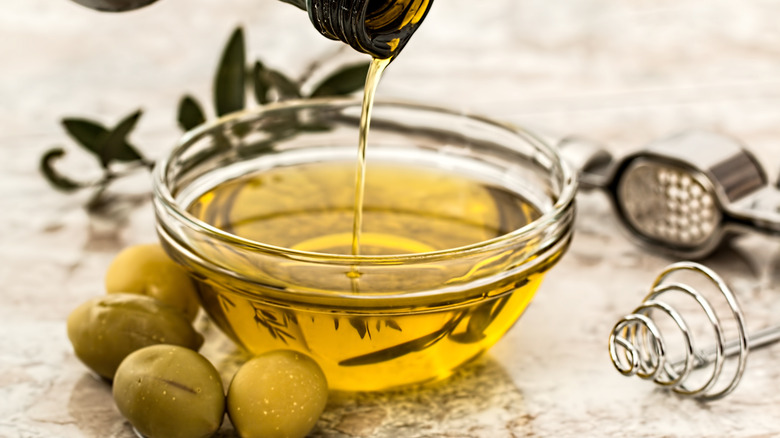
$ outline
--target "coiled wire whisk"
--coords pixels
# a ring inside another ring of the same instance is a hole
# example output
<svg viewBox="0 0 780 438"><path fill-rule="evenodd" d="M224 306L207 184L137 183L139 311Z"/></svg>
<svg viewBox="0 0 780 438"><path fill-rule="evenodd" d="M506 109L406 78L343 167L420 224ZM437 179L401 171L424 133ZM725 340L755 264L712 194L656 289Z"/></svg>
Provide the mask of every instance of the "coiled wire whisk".
<svg viewBox="0 0 780 438"><path fill-rule="evenodd" d="M744 372L750 348L758 348L780 340L780 326L765 329L748 336L744 315L734 294L726 283L717 273L703 265L691 262L680 262L668 266L656 279L651 290L642 303L633 313L622 318L614 327L609 338L609 351L612 362L619 372L627 376L635 375L668 388L680 395L693 397L703 401L711 401L725 397L736 388ZM673 291L680 292L694 299L706 316L714 334L714 346L707 351L697 350L692 331L680 312L662 299L664 295ZM671 281L670 276L681 271L690 271L699 274L715 285L725 299L737 332L734 339L727 342L721 320L708 299L688 284ZM679 329L682 337L685 354L683 359L672 362L667 359L667 345L659 327L651 316L653 311L665 313ZM737 362L730 381L724 387L723 372L726 358L736 356ZM709 378L694 386L690 385L689 378L692 372L707 367L709 371Z"/></svg>

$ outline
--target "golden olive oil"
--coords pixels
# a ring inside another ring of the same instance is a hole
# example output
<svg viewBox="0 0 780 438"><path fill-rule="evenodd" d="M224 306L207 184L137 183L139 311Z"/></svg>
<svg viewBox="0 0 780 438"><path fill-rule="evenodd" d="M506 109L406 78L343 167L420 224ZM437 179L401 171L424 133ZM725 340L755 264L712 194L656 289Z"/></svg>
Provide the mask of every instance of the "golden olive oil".
<svg viewBox="0 0 780 438"><path fill-rule="evenodd" d="M234 288L230 278L209 273L201 276L200 291L207 310L236 341L256 353L282 348L298 349L314 357L323 368L332 388L346 390L380 390L414 382L447 377L456 366L482 353L509 329L531 300L542 274L523 272L463 292L476 297L456 306L438 306L422 312L411 299L407 308L400 306L370 313L350 307L336 294L328 306L292 306L262 297L286 288L293 298L305 282L307 294L334 291L344 294L380 291L411 291L467 283L487 269L505 269L523 257L520 249L495 254L464 270L462 264L450 264L446 258L432 267L426 276L406 275L402 265L391 275L378 275L345 266L340 274L344 283L311 271L311 265L291 259L274 271L274 279L247 289L246 283ZM369 160L366 175L360 254L392 256L446 250L485 241L517 229L539 217L539 210L521 196L480 181L429 166ZM207 223L241 237L274 246L324 254L351 255L353 246L354 182L354 162L344 160L281 167L224 182L199 196L190 206L188 211ZM249 277L268 267L245 265L247 271L236 274ZM247 299L246 291L259 298Z"/></svg>
<svg viewBox="0 0 780 438"><path fill-rule="evenodd" d="M383 72L392 59L383 59L373 58L368 71L362 104L359 131L358 156L355 177L355 199L353 211L352 254L356 255L360 254L360 241L362 229L363 205L365 187L366 157L367 144L374 99L377 88Z"/></svg>
<svg viewBox="0 0 780 438"><path fill-rule="evenodd" d="M393 255L439 251L477 243L508 233L525 225L539 216L538 210L522 197L500 188L485 185L475 180L433 168L403 164L377 162L368 164L364 185L361 255ZM202 195L190 205L189 211L201 220L237 236L275 246L310 252L347 255L352 254L354 201L354 163L345 161L304 164L277 168L222 183Z"/></svg>

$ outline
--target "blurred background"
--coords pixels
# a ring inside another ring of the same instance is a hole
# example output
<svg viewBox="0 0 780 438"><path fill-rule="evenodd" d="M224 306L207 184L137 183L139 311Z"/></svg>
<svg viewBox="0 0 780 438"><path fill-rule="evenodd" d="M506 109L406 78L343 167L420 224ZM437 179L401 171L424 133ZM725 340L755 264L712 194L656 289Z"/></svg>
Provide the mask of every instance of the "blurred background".
<svg viewBox="0 0 780 438"><path fill-rule="evenodd" d="M0 436L66 436L39 431L83 430L74 436L132 436L119 419L104 388L87 376L73 357L64 334L64 319L75 303L100 293L105 267L121 247L154 239L154 226L148 201L119 225L88 216L82 207L86 194L63 195L54 191L38 173L40 155L56 145L68 151L57 167L67 174L84 179L100 175L94 159L78 148L59 124L64 116L87 117L111 126L140 107L145 112L129 139L150 159L165 156L182 133L176 122L177 101L186 93L196 96L212 115L211 86L222 48L236 25L244 27L249 58L297 78L314 62L345 63L368 59L318 35L304 12L277 0L162 0L149 7L126 14L101 14L66 0L3 0L0 10L0 286ZM780 2L767 0L436 0L424 24L387 72L377 97L409 99L481 114L561 135L579 134L604 143L616 156L638 149L650 141L684 129L708 129L735 136L754 150L774 180L780 163ZM491 353L485 376L448 387L452 394L423 396L419 405L389 407L384 421L388 436L406 436L411 427L423 434L438 430L441 436L500 436L538 432L542 436L587 436L597 430L611 436L755 436L779 429L774 411L780 400L771 379L780 379L774 355L757 353L743 391L729 402L706 409L653 390L647 382L628 382L611 368L606 352L607 333L617 318L637 304L654 276L669 260L637 249L616 232L617 224L604 198L580 197L577 237L559 270L565 274L549 279L528 315ZM756 329L778 319L780 271L776 248L761 237L709 260L754 302L748 312ZM343 435L368 437L380 421L369 414L385 409L385 398L332 409L328 426L361 420L369 432ZM403 422L433 407L441 408L418 425Z"/></svg>
<svg viewBox="0 0 780 438"><path fill-rule="evenodd" d="M780 41L780 3L769 0L661 0L628 2L617 0L483 0L437 0L421 29L387 73L378 96L411 99L482 113L509 121L543 127L562 134L579 133L608 143L614 148L635 148L652 138L689 127L710 128L733 134L752 143L770 142L780 118ZM0 137L5 152L19 146L20 139L29 147L43 146L61 137L58 119L65 115L86 115L112 123L138 107L147 111L137 130L137 144L152 156L172 143L179 133L174 123L177 98L188 91L208 102L213 73L222 48L234 26L244 26L250 60L256 58L295 77L313 61L337 56L350 61L364 58L317 34L304 12L277 0L162 0L150 7L126 14L101 14L64 0L5 0L0 18L0 55L3 61L0 86Z"/></svg>
<svg viewBox="0 0 780 438"><path fill-rule="evenodd" d="M780 162L773 152L780 151L780 58L780 3L770 0L660 0L644 1L596 0L437 0L420 30L389 69L378 91L378 98L402 98L478 113L558 135L578 134L603 143L618 156L641 147L653 140L687 128L709 129L735 136L755 150L774 180ZM249 62L258 59L294 78L303 74L313 62L345 63L367 61L367 57L317 34L305 12L278 0L161 0L146 8L123 14L98 13L67 0L4 0L0 17L0 169L17 189L0 195L0 208L24 223L30 216L11 207L23 199L50 194L51 190L37 172L38 158L52 146L63 146L68 153L56 164L66 173L98 177L95 161L76 146L59 124L64 116L91 118L111 126L138 108L145 112L129 139L150 159L164 156L181 134L176 122L176 107L184 93L194 94L210 111L212 82L221 51L234 27L244 26ZM60 196L63 205L72 205L74 200Z"/></svg>

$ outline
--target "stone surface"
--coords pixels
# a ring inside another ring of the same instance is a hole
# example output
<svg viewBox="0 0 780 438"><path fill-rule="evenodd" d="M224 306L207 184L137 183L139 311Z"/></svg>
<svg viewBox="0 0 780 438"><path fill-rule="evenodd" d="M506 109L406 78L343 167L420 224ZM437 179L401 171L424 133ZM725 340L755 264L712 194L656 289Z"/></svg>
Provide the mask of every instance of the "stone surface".
<svg viewBox="0 0 780 438"><path fill-rule="evenodd" d="M127 15L102 15L65 0L5 0L0 15L0 57L3 61L0 87L0 433L1 437L132 437L132 431L113 407L108 386L90 375L74 357L65 335L65 317L77 303L102 292L102 276L112 257L125 245L155 240L150 204L141 200L127 210L122 221L87 215L82 207L87 194L66 195L53 191L38 173L38 159L50 146L61 145L69 152L58 165L68 173L86 179L98 176L92 161L73 145L57 122L65 115L91 117L110 125L139 107L146 111L132 139L149 157L162 157L179 136L174 109L181 94L192 93L207 102L215 62L226 37L237 23L245 25L250 53L277 69L301 75L314 59L361 59L315 33L302 12L274 0L166 0ZM763 0L664 0L627 2L616 0L485 0L439 0L419 33L389 70L379 92L380 97L413 99L478 113L560 134L580 134L606 143L616 156L637 149L653 139L685 128L710 129L739 137L758 155L773 179L777 177L780 130L780 3ZM580 194L576 236L567 255L551 273L524 317L485 358L446 382L425 389L386 394L335 394L312 437L579 437L583 436L688 437L714 436L765 437L780 435L779 346L753 352L741 387L725 400L705 405L669 394L644 381L621 377L609 363L606 338L615 320L636 307L657 273L671 260L639 250L622 234L603 194ZM751 330L780 322L780 254L777 239L759 237L740 240L705 261L730 281L740 296ZM231 346L212 328L207 327L207 352L228 376L236 361ZM143 194L148 184L143 176L132 189ZM235 436L227 424L219 436Z"/></svg>

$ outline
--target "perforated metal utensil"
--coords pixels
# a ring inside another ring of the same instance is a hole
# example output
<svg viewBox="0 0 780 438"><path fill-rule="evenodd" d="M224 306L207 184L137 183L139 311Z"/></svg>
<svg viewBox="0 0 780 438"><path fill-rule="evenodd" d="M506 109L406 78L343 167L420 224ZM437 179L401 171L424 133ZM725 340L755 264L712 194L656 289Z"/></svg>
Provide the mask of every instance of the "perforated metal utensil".
<svg viewBox="0 0 780 438"><path fill-rule="evenodd" d="M765 346L780 340L780 327L771 327L749 335L747 331L744 315L734 294L724 280L708 267L692 262L681 262L669 266L659 275L640 306L616 323L609 337L609 355L616 369L625 376L638 376L670 389L680 395L693 397L703 401L710 401L723 398L734 390L742 378L750 349ZM698 349L691 325L681 313L665 298L674 293L681 294L694 301L712 329L714 344L710 349ZM690 285L676 280L676 276L683 271L692 272L715 286L727 306L725 311L718 311L716 306L699 291ZM673 321L682 336L684 357L676 361L669 360L669 333L660 329L653 312L661 313ZM724 376L725 360L736 355L737 365L731 368L730 381L728 371ZM706 379L693 383L690 377L695 370L704 370ZM729 340L723 326L729 323L737 328Z"/></svg>
<svg viewBox="0 0 780 438"><path fill-rule="evenodd" d="M580 188L584 190L600 188L609 194L618 216L633 237L644 246L686 259L701 258L713 252L726 237L747 232L760 232L780 236L780 191L769 184L765 172L756 158L736 140L716 133L700 131L689 131L654 142L641 150L616 161L598 145L578 138L565 138L559 143L564 155L580 172Z"/></svg>

